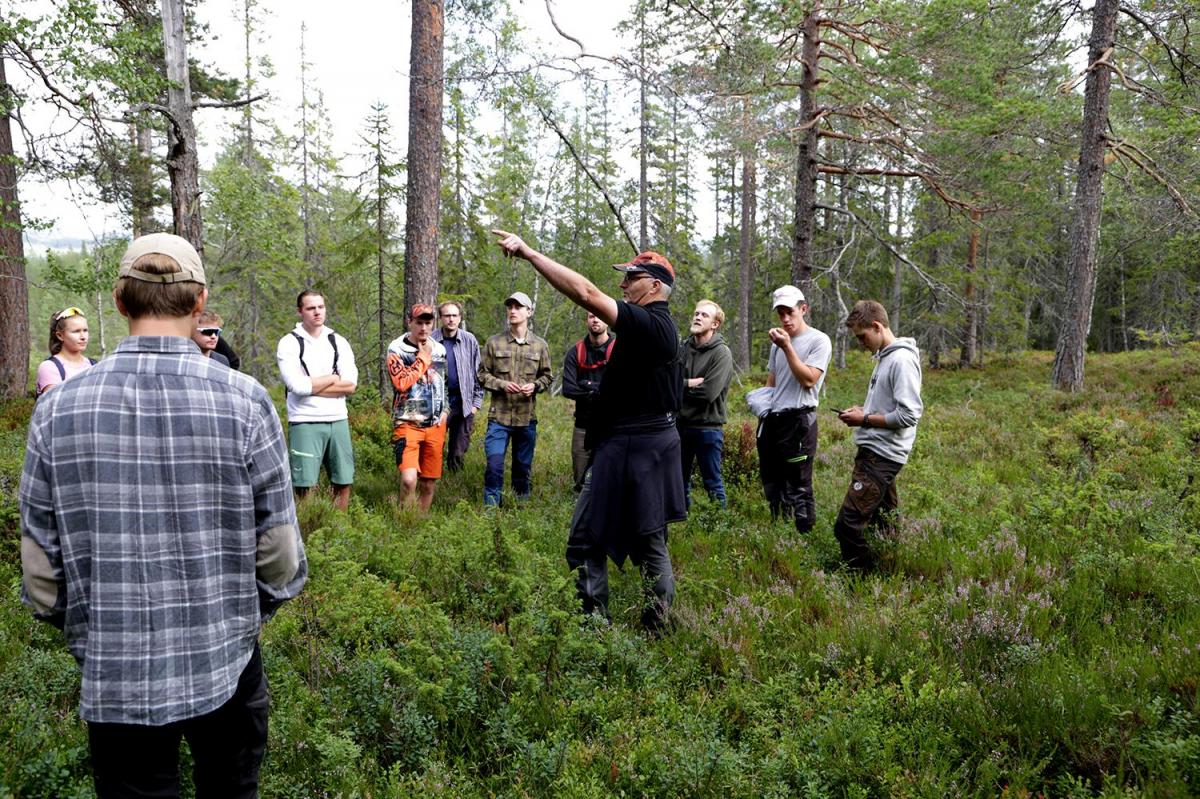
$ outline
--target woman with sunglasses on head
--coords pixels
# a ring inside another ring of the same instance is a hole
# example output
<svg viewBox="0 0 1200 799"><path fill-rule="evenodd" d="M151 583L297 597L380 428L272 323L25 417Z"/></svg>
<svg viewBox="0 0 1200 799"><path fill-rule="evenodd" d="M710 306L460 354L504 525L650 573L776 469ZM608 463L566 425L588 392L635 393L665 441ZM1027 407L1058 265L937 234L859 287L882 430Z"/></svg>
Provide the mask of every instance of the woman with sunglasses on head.
<svg viewBox="0 0 1200 799"><path fill-rule="evenodd" d="M50 322L49 345L50 357L41 363L37 373L36 392L39 396L70 377L85 371L97 362L84 354L89 340L88 323L80 308L71 306L53 315Z"/></svg>

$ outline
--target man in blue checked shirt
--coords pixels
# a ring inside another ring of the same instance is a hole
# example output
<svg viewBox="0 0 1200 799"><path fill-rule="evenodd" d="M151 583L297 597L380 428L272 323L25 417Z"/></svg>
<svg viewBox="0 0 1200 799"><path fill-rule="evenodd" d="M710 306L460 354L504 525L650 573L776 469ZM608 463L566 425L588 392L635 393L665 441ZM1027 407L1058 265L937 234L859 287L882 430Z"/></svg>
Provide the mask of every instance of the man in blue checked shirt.
<svg viewBox="0 0 1200 799"><path fill-rule="evenodd" d="M22 598L38 618L60 627L82 671L80 716L87 724L96 791L99 796L179 796L179 740L189 740L197 797L254 797L267 737L268 695L258 640L261 625L281 603L297 595L307 578L307 563L296 520L287 450L277 414L266 391L254 379L215 364L199 352L190 337L207 299L204 270L196 250L181 237L158 232L133 241L122 259L114 298L131 331L111 356L40 400L31 419L20 491Z"/></svg>

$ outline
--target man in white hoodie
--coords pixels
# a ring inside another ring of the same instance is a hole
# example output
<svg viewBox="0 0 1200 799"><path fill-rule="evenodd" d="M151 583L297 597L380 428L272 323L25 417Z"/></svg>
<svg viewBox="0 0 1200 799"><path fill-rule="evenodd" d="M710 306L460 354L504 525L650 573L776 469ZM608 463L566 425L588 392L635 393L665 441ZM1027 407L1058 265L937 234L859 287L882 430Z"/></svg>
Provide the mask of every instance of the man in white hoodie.
<svg viewBox="0 0 1200 799"><path fill-rule="evenodd" d="M868 526L890 527L899 501L894 481L911 453L923 405L920 394L922 381L920 354L913 338L897 338L890 328L886 309L877 301L863 300L856 303L844 323L876 360L864 405L847 409L839 414L839 419L848 426L858 427L853 439L858 447L851 482L833 529L841 548L843 560L854 569L867 571L874 567L874 559L863 533Z"/></svg>
<svg viewBox="0 0 1200 799"><path fill-rule="evenodd" d="M297 300L297 312L300 319L294 330L281 338L277 347L277 364L287 391L287 408L292 485L298 497L302 497L317 483L321 466L325 465L332 487L335 506L343 510L347 509L354 475L354 463L345 398L356 391L358 375L353 353L347 340L325 325L326 310L324 296L310 289L300 293Z"/></svg>

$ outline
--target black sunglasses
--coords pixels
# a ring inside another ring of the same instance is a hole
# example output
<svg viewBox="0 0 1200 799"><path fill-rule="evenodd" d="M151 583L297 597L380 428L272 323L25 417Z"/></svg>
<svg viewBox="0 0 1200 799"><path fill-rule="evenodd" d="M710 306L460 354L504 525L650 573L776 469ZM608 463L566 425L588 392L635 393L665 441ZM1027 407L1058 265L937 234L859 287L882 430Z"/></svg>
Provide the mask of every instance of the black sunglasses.
<svg viewBox="0 0 1200 799"><path fill-rule="evenodd" d="M199 333L203 336L219 336L222 328L216 327L208 327L206 328L200 328Z"/></svg>

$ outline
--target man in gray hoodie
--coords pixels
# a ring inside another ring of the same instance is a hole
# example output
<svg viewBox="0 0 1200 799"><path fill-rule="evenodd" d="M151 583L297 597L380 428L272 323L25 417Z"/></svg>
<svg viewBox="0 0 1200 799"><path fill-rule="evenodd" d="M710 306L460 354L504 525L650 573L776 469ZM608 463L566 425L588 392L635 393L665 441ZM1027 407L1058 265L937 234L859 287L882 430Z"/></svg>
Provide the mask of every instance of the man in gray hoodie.
<svg viewBox="0 0 1200 799"><path fill-rule="evenodd" d="M846 325L864 347L873 354L876 361L864 405L840 412L839 419L846 425L859 428L853 435L858 448L851 482L833 529L841 548L843 560L854 569L867 572L875 565L863 531L870 525L889 528L899 503L894 481L911 453L923 405L920 394L922 379L920 355L914 339L896 337L890 328L886 309L877 301L863 300L856 303L846 320Z"/></svg>
<svg viewBox="0 0 1200 799"><path fill-rule="evenodd" d="M681 462L687 501L690 507L690 481L694 463L698 462L702 480L710 499L725 508L727 501L721 472L727 395L733 372L732 354L719 330L725 319L723 310L712 300L702 300L696 305L690 327L690 336L681 343L680 354L684 375L684 392L677 423L681 444Z"/></svg>

